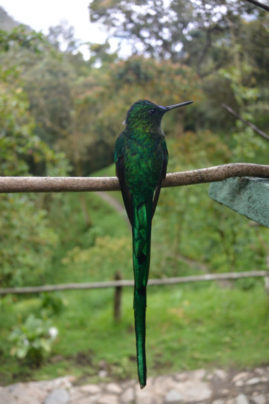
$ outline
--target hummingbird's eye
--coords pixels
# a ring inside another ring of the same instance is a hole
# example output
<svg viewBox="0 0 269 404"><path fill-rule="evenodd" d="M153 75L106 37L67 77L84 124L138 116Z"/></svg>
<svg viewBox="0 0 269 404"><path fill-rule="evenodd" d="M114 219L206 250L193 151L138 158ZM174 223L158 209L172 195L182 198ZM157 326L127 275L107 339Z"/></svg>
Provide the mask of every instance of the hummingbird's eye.
<svg viewBox="0 0 269 404"><path fill-rule="evenodd" d="M150 109L149 112L150 115L154 114L156 111L155 109Z"/></svg>

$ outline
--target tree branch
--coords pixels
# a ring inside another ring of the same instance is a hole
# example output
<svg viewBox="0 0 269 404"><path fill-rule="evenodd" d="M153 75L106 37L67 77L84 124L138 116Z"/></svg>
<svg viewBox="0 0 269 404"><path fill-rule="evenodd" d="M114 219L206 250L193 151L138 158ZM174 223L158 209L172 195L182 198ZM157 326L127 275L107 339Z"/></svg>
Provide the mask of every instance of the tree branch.
<svg viewBox="0 0 269 404"><path fill-rule="evenodd" d="M265 9L263 10L269 11L269 6L266 5L255 0L245 0L259 7Z"/></svg>
<svg viewBox="0 0 269 404"><path fill-rule="evenodd" d="M269 135L268 135L257 127L257 126L250 122L244 119L230 107L228 105L224 104L222 104L223 109L224 108L234 116L248 126L254 131L264 138L269 141Z"/></svg>
<svg viewBox="0 0 269 404"><path fill-rule="evenodd" d="M119 183L117 177L10 177L0 177L0 193L44 192L76 192L99 191L107 191L120 190ZM269 178L269 165L262 165L246 163L232 163L223 165L181 172L169 173L162 183L162 187L171 187L204 183L219 181L232 177L240 177L245 176Z"/></svg>

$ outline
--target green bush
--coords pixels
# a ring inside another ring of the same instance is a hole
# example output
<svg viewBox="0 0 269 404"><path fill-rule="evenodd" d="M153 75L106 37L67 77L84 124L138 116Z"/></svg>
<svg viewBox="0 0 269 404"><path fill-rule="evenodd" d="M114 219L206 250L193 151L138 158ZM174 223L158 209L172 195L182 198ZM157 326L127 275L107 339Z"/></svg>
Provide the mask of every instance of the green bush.
<svg viewBox="0 0 269 404"><path fill-rule="evenodd" d="M52 293L44 293L41 295L41 299L40 306L41 312L46 312L52 315L57 315L61 313L64 309L67 304L65 299L62 297L60 293L54 292Z"/></svg>
<svg viewBox="0 0 269 404"><path fill-rule="evenodd" d="M57 328L52 326L49 320L41 318L38 318L31 314L20 327L15 327L9 336L9 339L13 344L10 354L20 359L24 359L33 367L39 367L41 364L46 354L50 352L53 343L58 333Z"/></svg>

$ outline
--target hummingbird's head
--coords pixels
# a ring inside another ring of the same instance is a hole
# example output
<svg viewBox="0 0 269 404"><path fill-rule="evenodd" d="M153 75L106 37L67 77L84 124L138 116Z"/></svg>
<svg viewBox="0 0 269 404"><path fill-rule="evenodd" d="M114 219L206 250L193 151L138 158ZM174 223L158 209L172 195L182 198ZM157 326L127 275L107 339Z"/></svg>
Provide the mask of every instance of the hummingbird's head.
<svg viewBox="0 0 269 404"><path fill-rule="evenodd" d="M187 105L192 103L192 101L189 101L169 106L161 106L153 103L147 100L139 100L132 105L127 114L126 123L127 127L144 128L142 129L150 130L159 129L163 115L167 112L173 109Z"/></svg>

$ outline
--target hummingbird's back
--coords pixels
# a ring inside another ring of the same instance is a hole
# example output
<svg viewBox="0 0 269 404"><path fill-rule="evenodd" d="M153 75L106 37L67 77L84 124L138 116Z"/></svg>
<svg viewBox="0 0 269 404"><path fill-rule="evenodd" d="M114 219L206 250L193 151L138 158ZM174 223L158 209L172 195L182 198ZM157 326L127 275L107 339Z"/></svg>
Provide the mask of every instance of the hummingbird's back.
<svg viewBox="0 0 269 404"><path fill-rule="evenodd" d="M159 182L162 171L163 163L164 159L163 144L165 142L164 137L161 133L148 133L143 130L137 129L125 134L124 144L125 154L125 163L126 183L131 194L134 195L147 198L152 195Z"/></svg>

